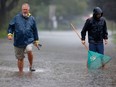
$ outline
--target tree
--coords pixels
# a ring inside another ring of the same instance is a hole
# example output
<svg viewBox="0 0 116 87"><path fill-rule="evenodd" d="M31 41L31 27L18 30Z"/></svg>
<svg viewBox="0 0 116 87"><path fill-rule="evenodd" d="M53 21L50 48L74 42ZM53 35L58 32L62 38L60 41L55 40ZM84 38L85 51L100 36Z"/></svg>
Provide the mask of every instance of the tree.
<svg viewBox="0 0 116 87"><path fill-rule="evenodd" d="M8 12L10 12L16 5L17 7L17 5L19 1L20 0L0 0L0 31L1 29L5 23L6 21Z"/></svg>
<svg viewBox="0 0 116 87"><path fill-rule="evenodd" d="M46 24L50 24L47 22L51 21L49 19L49 9L50 11L49 6L51 5L55 5L55 14L58 20L60 20L61 23L61 20L64 22L68 23L73 18L76 16L80 15L81 14L85 11L86 11L87 7L88 7L87 5L87 1L83 0L34 0L36 1L30 0L29 3L31 7L31 12L34 16L38 18L37 20L39 20L39 26L40 24L41 19L43 24L45 22Z"/></svg>
<svg viewBox="0 0 116 87"><path fill-rule="evenodd" d="M115 3L116 5L116 0L88 0L93 3L92 4L91 6L98 6L102 8L104 13L104 15L107 19L112 20L116 22L116 7Z"/></svg>
<svg viewBox="0 0 116 87"><path fill-rule="evenodd" d="M32 15L35 15L33 16L38 17L39 15L40 19L40 20L47 19L49 16L49 5L54 4L56 7L56 16L63 16L67 18L69 18L73 15L77 15L82 14L82 12L87 8L87 4L86 2L88 1L82 0L65 0L67 1L63 0L0 0L0 30L2 29L1 27L4 27L2 26L8 24L8 21L17 13L21 10L21 4L25 2L28 2L29 3L31 7L31 11Z"/></svg>
<svg viewBox="0 0 116 87"><path fill-rule="evenodd" d="M65 0L67 1L63 0L57 0L56 4L57 2L56 6L57 4L57 15L61 15L68 16L68 17L73 15L73 16L82 14L86 9L87 7L87 1L83 0ZM81 9L81 10L80 11L80 9Z"/></svg>

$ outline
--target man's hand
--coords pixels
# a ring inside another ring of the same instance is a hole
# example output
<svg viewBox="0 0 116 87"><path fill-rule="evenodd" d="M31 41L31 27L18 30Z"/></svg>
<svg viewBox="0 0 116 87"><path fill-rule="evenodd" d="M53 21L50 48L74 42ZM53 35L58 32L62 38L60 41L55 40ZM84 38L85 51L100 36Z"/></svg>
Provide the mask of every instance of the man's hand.
<svg viewBox="0 0 116 87"><path fill-rule="evenodd" d="M104 41L105 45L108 44L108 40L106 38Z"/></svg>
<svg viewBox="0 0 116 87"><path fill-rule="evenodd" d="M83 40L80 42L84 45L85 44L85 40Z"/></svg>
<svg viewBox="0 0 116 87"><path fill-rule="evenodd" d="M39 41L34 41L34 44L37 48L39 44Z"/></svg>
<svg viewBox="0 0 116 87"><path fill-rule="evenodd" d="M12 34L8 34L8 39L11 40L12 40Z"/></svg>

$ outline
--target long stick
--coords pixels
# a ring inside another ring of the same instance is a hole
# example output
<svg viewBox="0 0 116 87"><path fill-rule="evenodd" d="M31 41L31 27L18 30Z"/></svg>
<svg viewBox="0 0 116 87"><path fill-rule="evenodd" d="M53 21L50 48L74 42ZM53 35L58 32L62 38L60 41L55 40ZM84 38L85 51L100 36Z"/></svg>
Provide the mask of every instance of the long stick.
<svg viewBox="0 0 116 87"><path fill-rule="evenodd" d="M81 38L77 31L77 30L71 22L71 24L72 28L75 32L81 41ZM86 49L87 51L88 49L88 48L85 43L84 45Z"/></svg>

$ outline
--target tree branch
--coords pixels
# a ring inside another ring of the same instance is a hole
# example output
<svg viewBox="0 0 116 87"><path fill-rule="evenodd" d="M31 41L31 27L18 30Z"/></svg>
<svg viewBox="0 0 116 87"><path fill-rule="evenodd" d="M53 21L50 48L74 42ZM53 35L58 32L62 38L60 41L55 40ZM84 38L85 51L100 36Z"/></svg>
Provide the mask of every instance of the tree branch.
<svg viewBox="0 0 116 87"><path fill-rule="evenodd" d="M16 5L17 7L17 5L19 1L20 0L12 0L12 1L6 8L7 11L11 11Z"/></svg>

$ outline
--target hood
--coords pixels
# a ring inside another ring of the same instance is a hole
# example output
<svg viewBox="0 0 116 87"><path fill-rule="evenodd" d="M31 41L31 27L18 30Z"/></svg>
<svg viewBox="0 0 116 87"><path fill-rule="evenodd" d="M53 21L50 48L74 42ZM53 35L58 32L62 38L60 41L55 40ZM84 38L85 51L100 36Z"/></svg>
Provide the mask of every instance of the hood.
<svg viewBox="0 0 116 87"><path fill-rule="evenodd" d="M100 7L95 7L93 10L93 16L95 19L97 14L101 14L101 18L103 16L103 12Z"/></svg>

